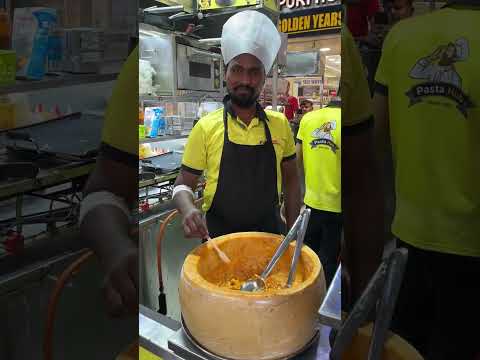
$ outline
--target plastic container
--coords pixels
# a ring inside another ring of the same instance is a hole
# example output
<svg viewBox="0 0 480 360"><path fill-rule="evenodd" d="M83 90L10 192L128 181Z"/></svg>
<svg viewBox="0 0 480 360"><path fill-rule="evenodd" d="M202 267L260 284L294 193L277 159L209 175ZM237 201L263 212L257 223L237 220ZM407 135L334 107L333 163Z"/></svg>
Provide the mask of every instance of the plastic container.
<svg viewBox="0 0 480 360"><path fill-rule="evenodd" d="M55 27L57 20L56 10L48 8L16 8L14 14L13 33L12 48L16 51L18 60L17 63L17 76L24 77L37 80L42 79L46 71L49 42L49 37L53 28Z"/></svg>
<svg viewBox="0 0 480 360"><path fill-rule="evenodd" d="M14 51L6 50L0 50L0 85L9 85L15 83L16 69L16 55Z"/></svg>
<svg viewBox="0 0 480 360"><path fill-rule="evenodd" d="M147 107L146 106L144 118L145 132L147 137L154 137L161 136L166 134L166 123L164 115L165 111L163 107L157 106Z"/></svg>
<svg viewBox="0 0 480 360"><path fill-rule="evenodd" d="M15 104L11 103L7 97L0 97L0 130L4 130L14 128L15 126Z"/></svg>
<svg viewBox="0 0 480 360"><path fill-rule="evenodd" d="M164 115L164 107L155 110L155 117L154 121L158 121L157 136L162 136L166 135L166 121Z"/></svg>
<svg viewBox="0 0 480 360"><path fill-rule="evenodd" d="M145 126L143 125L139 125L139 137L140 139L144 139L146 137L145 134L146 136L145 130Z"/></svg>

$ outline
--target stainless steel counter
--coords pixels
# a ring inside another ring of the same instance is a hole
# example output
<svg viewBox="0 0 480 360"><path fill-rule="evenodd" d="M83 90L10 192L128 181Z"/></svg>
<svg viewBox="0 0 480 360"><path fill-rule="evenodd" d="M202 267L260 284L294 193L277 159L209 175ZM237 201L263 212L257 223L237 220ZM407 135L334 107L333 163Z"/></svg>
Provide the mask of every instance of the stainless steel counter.
<svg viewBox="0 0 480 360"><path fill-rule="evenodd" d="M333 328L339 329L341 325L341 266L339 266L336 272L328 290L325 298L319 310L320 322Z"/></svg>

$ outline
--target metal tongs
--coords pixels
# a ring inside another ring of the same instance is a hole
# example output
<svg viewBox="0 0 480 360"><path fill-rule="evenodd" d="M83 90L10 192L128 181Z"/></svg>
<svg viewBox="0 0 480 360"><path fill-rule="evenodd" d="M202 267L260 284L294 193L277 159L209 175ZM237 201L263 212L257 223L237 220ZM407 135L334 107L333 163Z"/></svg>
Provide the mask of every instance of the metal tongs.
<svg viewBox="0 0 480 360"><path fill-rule="evenodd" d="M301 253L301 250L303 246L303 242L310 216L311 210L306 208L299 216L290 230L276 251L266 268L260 276L249 280L243 283L240 289L241 291L250 292L259 291L265 289L265 281L288 247L291 241L298 235L297 238L295 250L290 269L287 282L286 287L291 287L296 271L296 266Z"/></svg>

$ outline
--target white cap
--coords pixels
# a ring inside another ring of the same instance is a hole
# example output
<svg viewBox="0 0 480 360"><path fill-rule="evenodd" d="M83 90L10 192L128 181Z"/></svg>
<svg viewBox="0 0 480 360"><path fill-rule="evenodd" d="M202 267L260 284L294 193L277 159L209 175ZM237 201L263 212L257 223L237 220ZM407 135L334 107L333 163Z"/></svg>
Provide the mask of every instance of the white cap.
<svg viewBox="0 0 480 360"><path fill-rule="evenodd" d="M274 62L281 45L281 39L277 29L271 20L265 15L259 12L251 10L246 10L236 14L228 19L223 27L221 41L221 48L224 61L226 65L235 57L241 54L247 53L252 55L259 59L264 66L266 75L268 74Z"/></svg>

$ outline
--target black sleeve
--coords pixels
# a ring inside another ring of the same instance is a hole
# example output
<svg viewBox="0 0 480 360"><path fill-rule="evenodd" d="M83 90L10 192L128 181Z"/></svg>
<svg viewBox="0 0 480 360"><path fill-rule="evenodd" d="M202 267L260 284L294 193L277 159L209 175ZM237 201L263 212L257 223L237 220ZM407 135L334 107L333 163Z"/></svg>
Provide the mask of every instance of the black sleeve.
<svg viewBox="0 0 480 360"><path fill-rule="evenodd" d="M389 90L387 86L375 81L374 88L374 92L377 93L382 94L380 95L388 96L388 90Z"/></svg>
<svg viewBox="0 0 480 360"><path fill-rule="evenodd" d="M296 153L295 153L291 155L283 158L282 161L283 162L284 162L295 159L296 157Z"/></svg>
<svg viewBox="0 0 480 360"><path fill-rule="evenodd" d="M198 176L202 175L203 171L201 170L194 169L183 164L181 165L181 169L190 173Z"/></svg>
<svg viewBox="0 0 480 360"><path fill-rule="evenodd" d="M119 162L123 164L133 168L137 168L138 166L139 159L137 154L133 154L123 151L112 146L106 143L102 142L99 150L99 154L104 157L114 161Z"/></svg>
<svg viewBox="0 0 480 360"><path fill-rule="evenodd" d="M374 124L374 118L372 114L369 118L357 124L349 126L342 127L342 135L348 136L360 134L373 128Z"/></svg>

